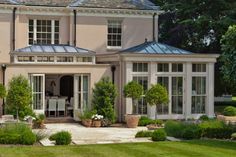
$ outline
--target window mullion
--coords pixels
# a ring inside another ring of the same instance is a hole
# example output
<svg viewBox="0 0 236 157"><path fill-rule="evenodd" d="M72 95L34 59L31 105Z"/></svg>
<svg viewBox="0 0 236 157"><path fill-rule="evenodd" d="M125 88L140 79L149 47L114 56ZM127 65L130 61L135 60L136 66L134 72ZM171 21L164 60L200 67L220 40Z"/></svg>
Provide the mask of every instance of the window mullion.
<svg viewBox="0 0 236 157"><path fill-rule="evenodd" d="M33 21L33 44L35 44L37 40L37 21L35 18Z"/></svg>
<svg viewBox="0 0 236 157"><path fill-rule="evenodd" d="M55 20L52 20L51 23L51 44L54 44L55 34Z"/></svg>

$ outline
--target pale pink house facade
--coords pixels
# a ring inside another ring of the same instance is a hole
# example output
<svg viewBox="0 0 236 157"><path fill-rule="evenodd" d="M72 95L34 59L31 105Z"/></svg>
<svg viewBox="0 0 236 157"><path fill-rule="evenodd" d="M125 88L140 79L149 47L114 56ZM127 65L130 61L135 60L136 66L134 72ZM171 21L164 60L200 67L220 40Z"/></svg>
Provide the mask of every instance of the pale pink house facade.
<svg viewBox="0 0 236 157"><path fill-rule="evenodd" d="M159 8L147 0L141 0L129 1L123 0L111 1L99 0L53 0L49 1L23 0L2 0L0 4L0 81L7 86L11 78L20 74L28 78L32 87L33 97L33 102L32 107L36 113L44 113L51 117L50 112L59 109L60 107L55 108L50 106L62 104L65 109L64 115L71 116L77 121L79 115L86 107L91 107L92 91L94 84L104 77L110 77L117 87L119 94L115 106L115 110L119 121L123 120L124 115L133 112L153 118L155 114L155 107L150 107L142 98L136 108L132 109L130 99L123 97L123 87L128 81L136 80L147 89L153 84L160 83L164 85L168 90L170 102L167 106L163 106L158 109L158 118L163 119L177 119L196 118L203 114L210 116L214 116L214 64L218 56L211 54L196 54L156 42L158 34L158 15L162 13Z"/></svg>

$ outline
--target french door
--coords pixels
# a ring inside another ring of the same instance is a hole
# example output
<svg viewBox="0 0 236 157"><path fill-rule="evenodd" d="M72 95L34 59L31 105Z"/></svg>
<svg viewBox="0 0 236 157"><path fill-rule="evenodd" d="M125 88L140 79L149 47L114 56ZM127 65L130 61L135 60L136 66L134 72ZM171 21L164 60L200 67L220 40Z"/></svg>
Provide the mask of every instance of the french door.
<svg viewBox="0 0 236 157"><path fill-rule="evenodd" d="M44 114L45 108L45 75L43 74L31 74L30 77L30 82L32 90L32 106L34 111L39 114Z"/></svg>
<svg viewBox="0 0 236 157"><path fill-rule="evenodd" d="M76 110L80 113L82 113L84 110L89 108L89 76L85 74L78 74L74 75L74 110Z"/></svg>

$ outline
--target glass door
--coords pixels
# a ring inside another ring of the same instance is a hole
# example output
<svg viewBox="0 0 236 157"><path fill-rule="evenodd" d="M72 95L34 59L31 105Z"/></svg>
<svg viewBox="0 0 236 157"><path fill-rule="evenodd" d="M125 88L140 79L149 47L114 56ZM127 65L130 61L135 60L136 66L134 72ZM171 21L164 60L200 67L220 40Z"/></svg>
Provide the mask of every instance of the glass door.
<svg viewBox="0 0 236 157"><path fill-rule="evenodd" d="M44 96L45 90L45 75L43 74L31 74L30 77L30 82L32 90L32 105L33 109L36 113L43 114L44 114L45 108L45 94Z"/></svg>
<svg viewBox="0 0 236 157"><path fill-rule="evenodd" d="M90 76L82 74L78 74L74 76L74 110L76 110L80 113L82 113L82 111L89 108L89 77Z"/></svg>

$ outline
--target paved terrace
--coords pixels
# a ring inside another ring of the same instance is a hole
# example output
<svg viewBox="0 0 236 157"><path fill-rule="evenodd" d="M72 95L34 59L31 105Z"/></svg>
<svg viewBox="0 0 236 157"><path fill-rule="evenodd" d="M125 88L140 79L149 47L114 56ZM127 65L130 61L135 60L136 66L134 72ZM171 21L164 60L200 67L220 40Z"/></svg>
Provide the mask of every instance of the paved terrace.
<svg viewBox="0 0 236 157"><path fill-rule="evenodd" d="M46 124L46 129L43 129L43 133L44 132L48 135L50 135L59 131L69 131L72 135L72 143L77 145L86 144L98 144L113 143L144 142L152 142L146 138L141 138L135 139L135 135L138 131L143 130L147 130L147 128L145 127L132 128L118 127L102 127L98 128L90 127L92 128L87 128L76 123L66 123L62 124ZM55 145L52 142L47 139L45 139L40 142L44 145L47 146Z"/></svg>

